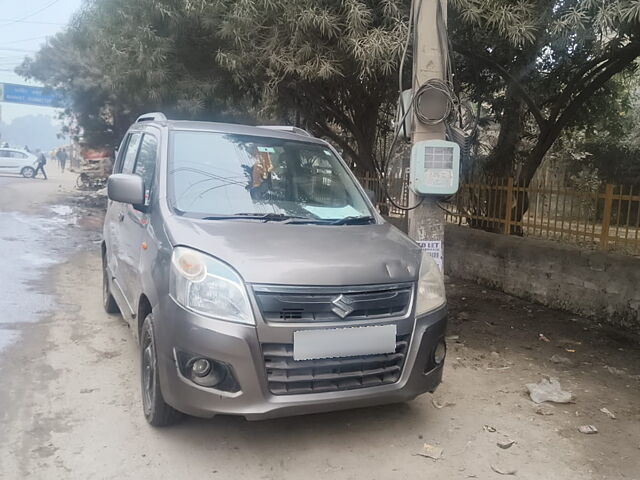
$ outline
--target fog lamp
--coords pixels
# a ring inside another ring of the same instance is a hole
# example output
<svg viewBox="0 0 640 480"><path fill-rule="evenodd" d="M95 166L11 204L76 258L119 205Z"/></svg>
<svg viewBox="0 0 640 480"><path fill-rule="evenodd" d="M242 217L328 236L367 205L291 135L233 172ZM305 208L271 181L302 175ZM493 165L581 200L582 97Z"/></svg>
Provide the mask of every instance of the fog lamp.
<svg viewBox="0 0 640 480"><path fill-rule="evenodd" d="M442 340L439 340L434 351L434 361L436 365L440 365L444 360L446 355L446 345L444 339L440 339Z"/></svg>
<svg viewBox="0 0 640 480"><path fill-rule="evenodd" d="M231 366L223 362L196 354L176 350L175 352L178 369L183 378L201 387L214 388L218 390L229 392L235 392L239 391L239 386L232 372Z"/></svg>
<svg viewBox="0 0 640 480"><path fill-rule="evenodd" d="M207 359L201 358L194 361L192 367L192 372L198 377L204 377L211 371L211 364Z"/></svg>
<svg viewBox="0 0 640 480"><path fill-rule="evenodd" d="M190 379L197 384L206 387L214 387L221 383L225 380L227 369L222 365L217 362L211 362L206 359L201 358L194 361L188 368L190 375Z"/></svg>

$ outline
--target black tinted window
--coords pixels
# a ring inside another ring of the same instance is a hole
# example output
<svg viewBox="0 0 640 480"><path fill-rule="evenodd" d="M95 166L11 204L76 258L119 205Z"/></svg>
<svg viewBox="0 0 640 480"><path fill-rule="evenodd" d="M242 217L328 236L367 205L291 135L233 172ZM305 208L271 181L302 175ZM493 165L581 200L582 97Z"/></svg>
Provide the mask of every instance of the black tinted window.
<svg viewBox="0 0 640 480"><path fill-rule="evenodd" d="M154 175L157 156L157 148L158 144L157 140L153 135L145 134L142 141L136 163L134 173L141 176L144 180L145 188L145 203L148 203L153 182Z"/></svg>

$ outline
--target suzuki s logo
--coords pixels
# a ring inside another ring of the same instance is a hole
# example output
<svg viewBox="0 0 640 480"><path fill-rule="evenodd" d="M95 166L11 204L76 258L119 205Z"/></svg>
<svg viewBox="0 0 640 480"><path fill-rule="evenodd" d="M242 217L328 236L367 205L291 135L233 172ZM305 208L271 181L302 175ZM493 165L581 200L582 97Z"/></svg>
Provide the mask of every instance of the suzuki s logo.
<svg viewBox="0 0 640 480"><path fill-rule="evenodd" d="M332 300L333 308L332 306L332 311L341 318L344 319L354 311L354 307L352 305L355 301L349 297L341 295Z"/></svg>

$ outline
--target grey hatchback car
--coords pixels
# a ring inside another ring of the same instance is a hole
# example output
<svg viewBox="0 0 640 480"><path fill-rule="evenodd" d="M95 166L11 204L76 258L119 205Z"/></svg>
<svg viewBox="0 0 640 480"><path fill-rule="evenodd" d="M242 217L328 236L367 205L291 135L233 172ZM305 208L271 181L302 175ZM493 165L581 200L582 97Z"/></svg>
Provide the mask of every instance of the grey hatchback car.
<svg viewBox="0 0 640 480"><path fill-rule="evenodd" d="M205 418L224 413L258 419L407 401L436 388L441 381L445 353L446 305L442 273L431 257L378 214L367 194L331 145L295 127L255 127L205 122L169 121L160 112L141 116L128 131L118 151L114 171L108 181L108 202L102 247L104 308L110 313L121 312L139 343L143 411L148 422L158 427L176 422L184 413Z"/></svg>

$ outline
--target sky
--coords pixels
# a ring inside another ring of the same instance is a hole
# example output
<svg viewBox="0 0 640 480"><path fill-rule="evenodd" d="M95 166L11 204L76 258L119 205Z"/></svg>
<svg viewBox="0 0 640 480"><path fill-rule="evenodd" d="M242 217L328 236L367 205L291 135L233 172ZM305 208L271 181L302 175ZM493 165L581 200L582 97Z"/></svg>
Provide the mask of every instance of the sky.
<svg viewBox="0 0 640 480"><path fill-rule="evenodd" d="M79 9L84 0L0 0L0 83L11 83L39 85L36 83L28 82L12 71L21 63L25 56L33 55L47 38L63 30L75 11ZM12 122L16 118L28 115L47 115L52 117L52 123L57 111L51 108L30 106L10 103L0 103L1 119L6 123Z"/></svg>

